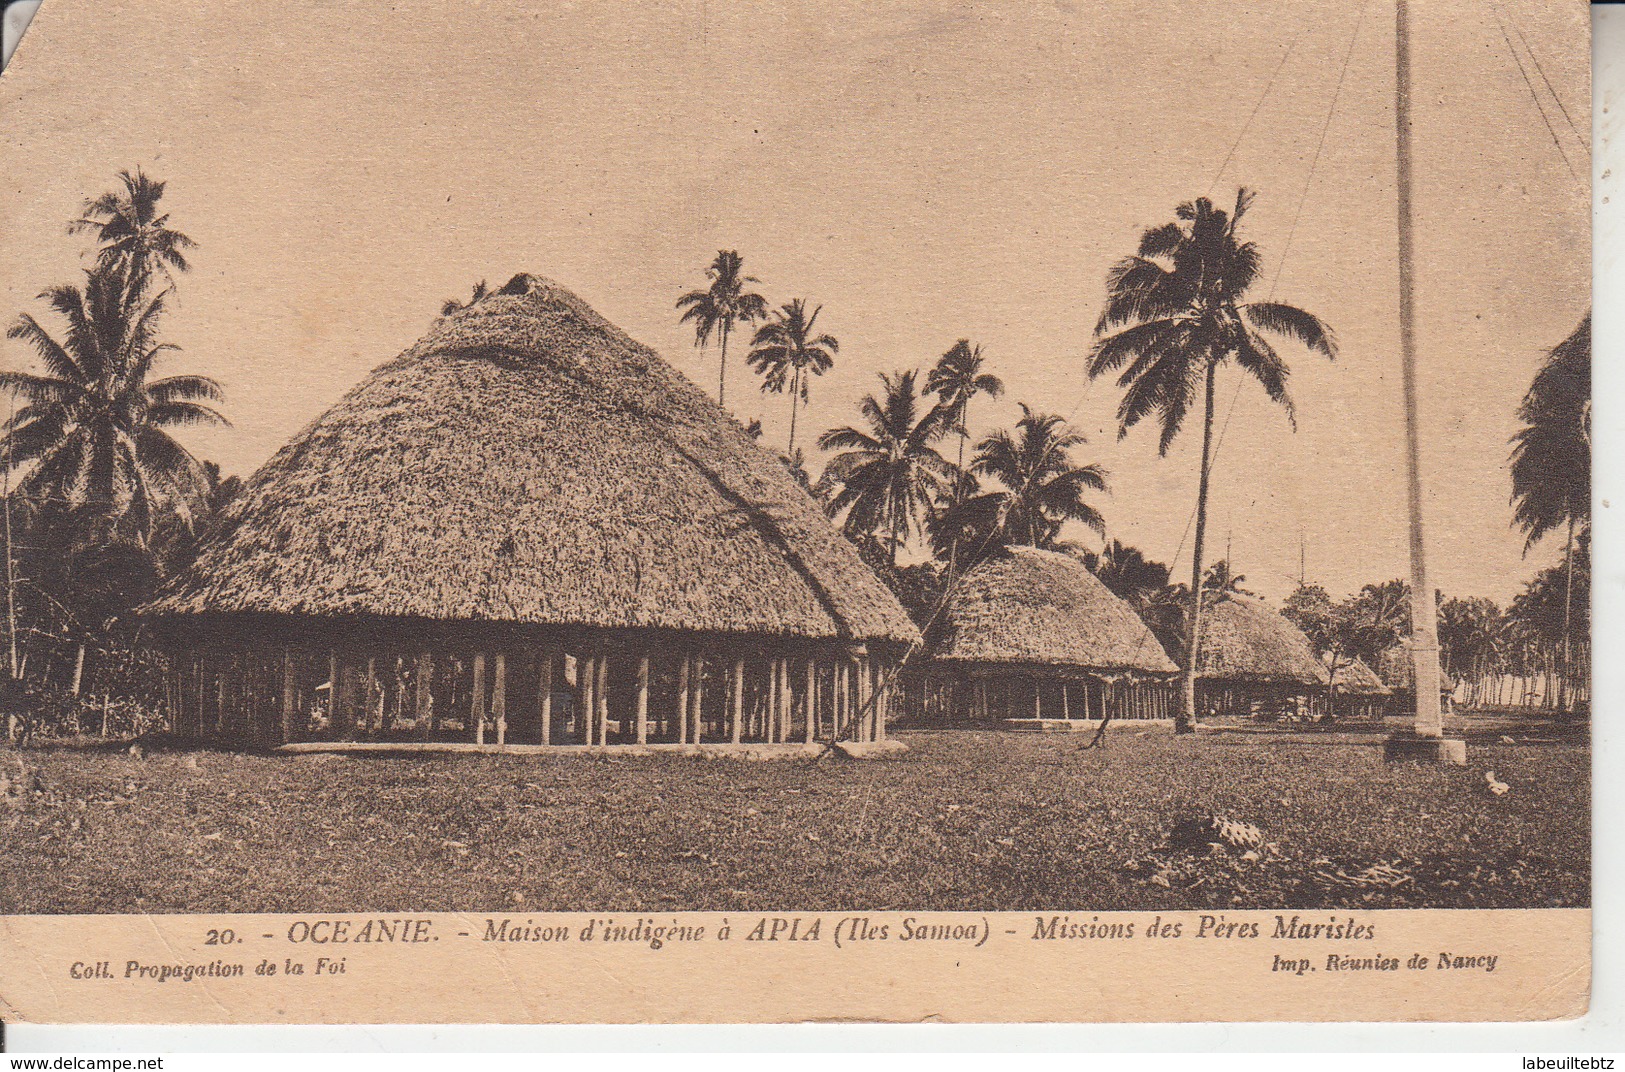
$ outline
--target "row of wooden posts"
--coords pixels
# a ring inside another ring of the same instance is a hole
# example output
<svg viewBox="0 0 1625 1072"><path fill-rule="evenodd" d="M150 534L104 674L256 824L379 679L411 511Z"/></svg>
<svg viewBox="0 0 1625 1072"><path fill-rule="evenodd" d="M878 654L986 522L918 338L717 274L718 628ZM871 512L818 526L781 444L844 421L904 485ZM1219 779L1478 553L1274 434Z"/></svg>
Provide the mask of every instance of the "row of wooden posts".
<svg viewBox="0 0 1625 1072"><path fill-rule="evenodd" d="M865 652L795 658L773 654L720 657L695 652L618 654L589 650L568 654L560 650L492 651L437 660L435 653L369 655L335 648L324 652L288 650L217 652L172 657L165 693L178 733L266 746L323 738L341 741L390 728L391 682L396 712L411 711L413 736L427 743L455 731L464 743L503 746L512 743L513 716L520 716L520 743L548 745L806 743L829 739L883 741L891 706L893 663ZM323 690L305 686L312 660L325 662L326 679L325 729L312 733L312 705L306 699ZM707 709L707 685L724 690L719 718L715 700Z"/></svg>
<svg viewBox="0 0 1625 1072"><path fill-rule="evenodd" d="M1177 687L1161 681L1103 677L1059 677L1016 673L968 675L925 671L906 675L902 708L910 717L924 722L963 721L989 722L1004 719L1098 720L1108 714L1115 719L1170 719L1178 703Z"/></svg>

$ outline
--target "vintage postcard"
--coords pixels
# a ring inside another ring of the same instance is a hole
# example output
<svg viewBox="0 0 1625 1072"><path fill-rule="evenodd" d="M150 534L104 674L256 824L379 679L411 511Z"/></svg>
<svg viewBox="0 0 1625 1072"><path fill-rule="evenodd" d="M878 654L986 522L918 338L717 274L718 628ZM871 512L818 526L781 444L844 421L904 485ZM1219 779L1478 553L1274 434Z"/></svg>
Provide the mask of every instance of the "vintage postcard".
<svg viewBox="0 0 1625 1072"><path fill-rule="evenodd" d="M1591 977L1590 70L1587 7L1572 0L1055 0L488 2L46 0L0 81L6 181L0 189L0 438L5 567L0 693L0 1020L31 1023L1539 1020L1583 1015Z"/></svg>

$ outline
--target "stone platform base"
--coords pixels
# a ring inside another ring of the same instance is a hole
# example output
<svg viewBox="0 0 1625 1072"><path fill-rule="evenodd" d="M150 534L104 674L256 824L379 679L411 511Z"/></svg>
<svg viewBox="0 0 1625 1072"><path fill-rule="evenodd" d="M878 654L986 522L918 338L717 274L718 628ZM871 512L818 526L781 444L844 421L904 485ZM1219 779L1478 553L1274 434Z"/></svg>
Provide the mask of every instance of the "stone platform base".
<svg viewBox="0 0 1625 1072"><path fill-rule="evenodd" d="M1061 733L1092 732L1100 725L1098 720L1051 718L1010 718L1001 720L1000 725L1002 729L1018 732L1037 733Z"/></svg>
<svg viewBox="0 0 1625 1072"><path fill-rule="evenodd" d="M475 754L518 755L530 757L598 755L629 756L684 755L702 758L765 760L815 758L825 751L822 744L792 743L775 744L726 742L694 744L661 743L592 745L480 744L461 742L302 742L278 747L274 751L284 754L340 754L378 756L421 754ZM881 747L893 742L882 742Z"/></svg>
<svg viewBox="0 0 1625 1072"><path fill-rule="evenodd" d="M886 758L898 755L908 750L907 745L901 741L892 739L875 742L858 742L842 741L834 744L833 749L845 758L856 759L871 759Z"/></svg>
<svg viewBox="0 0 1625 1072"><path fill-rule="evenodd" d="M1390 761L1417 761L1455 765L1465 765L1467 761L1466 741L1457 739L1425 737L1406 734L1394 734L1384 741L1384 759Z"/></svg>

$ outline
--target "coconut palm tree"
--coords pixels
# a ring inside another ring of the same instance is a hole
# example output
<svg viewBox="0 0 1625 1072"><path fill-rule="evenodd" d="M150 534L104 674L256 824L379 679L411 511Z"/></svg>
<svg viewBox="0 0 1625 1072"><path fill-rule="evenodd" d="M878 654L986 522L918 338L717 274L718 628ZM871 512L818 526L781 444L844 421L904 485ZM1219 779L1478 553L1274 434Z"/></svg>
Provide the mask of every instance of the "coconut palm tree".
<svg viewBox="0 0 1625 1072"><path fill-rule="evenodd" d="M109 261L87 271L85 286L57 286L40 295L67 325L58 338L24 312L6 334L32 346L45 370L43 375L12 371L0 372L0 390L12 391L25 402L0 429L0 462L7 471L30 467L17 490L19 497L133 525L141 541L151 537L156 507L167 504L189 519L196 494L207 485L197 460L166 431L177 426L229 423L211 404L223 398L217 382L197 374L148 379L160 354L176 348L156 341L168 291L131 284L124 262Z"/></svg>
<svg viewBox="0 0 1625 1072"><path fill-rule="evenodd" d="M450 298L443 302L440 312L441 317L450 316L459 311L475 304L490 294L487 280L481 279L473 286L470 299L465 303L455 298Z"/></svg>
<svg viewBox="0 0 1625 1072"><path fill-rule="evenodd" d="M705 348L714 332L720 338L719 404L725 404L726 369L728 340L735 323L751 324L768 316L765 298L745 287L759 282L755 277L742 275L742 256L735 250L720 250L705 273L710 282L706 289L690 291L677 300L677 307L684 310L679 323L693 322L697 347Z"/></svg>
<svg viewBox="0 0 1625 1072"><path fill-rule="evenodd" d="M959 438L956 478L952 498L953 505L958 505L972 488L965 472L965 452L969 434L967 422L969 402L979 394L995 398L1003 394L1004 385L998 377L984 371L984 359L981 347L961 338L943 355L927 377L926 390L938 396L938 405L951 415ZM949 584L951 584L958 556L955 548L950 545L948 559Z"/></svg>
<svg viewBox="0 0 1625 1072"><path fill-rule="evenodd" d="M947 411L937 406L922 413L922 399L916 387L917 371L881 374L882 396L867 395L859 406L866 427L843 427L826 432L817 442L823 450L840 451L825 468L825 478L838 488L827 504L832 517L845 513L843 528L853 539L884 541L895 569L900 547L921 529L925 519L955 482L956 471L933 446L952 428Z"/></svg>
<svg viewBox="0 0 1625 1072"><path fill-rule="evenodd" d="M1171 573L1170 566L1149 559L1138 549L1111 538L1100 553L1088 553L1083 556L1084 563L1110 591L1139 610L1167 586Z"/></svg>
<svg viewBox="0 0 1625 1072"><path fill-rule="evenodd" d="M1260 277L1262 255L1255 243L1240 240L1237 229L1253 195L1241 188L1232 211L1219 210L1207 197L1177 206L1176 221L1145 231L1136 254L1118 263L1109 273L1107 302L1098 324L1088 367L1091 378L1121 370L1117 384L1125 390L1118 409L1120 438L1145 418L1154 416L1160 425L1159 454L1165 455L1201 395L1203 432L1193 554L1182 704L1175 722L1178 732L1190 732L1195 718L1195 682L1207 506L1212 453L1215 382L1219 367L1232 362L1257 382L1293 421L1288 368L1266 335L1293 340L1331 359L1337 349L1330 329L1314 315L1287 303L1242 300Z"/></svg>
<svg viewBox="0 0 1625 1072"><path fill-rule="evenodd" d="M970 473L999 482L993 490L971 495L944 512L938 542L966 535L980 555L995 544L1021 544L1056 551L1064 547L1060 532L1066 521L1079 521L1098 533L1105 533L1105 520L1087 498L1087 492L1107 492L1107 471L1096 465L1075 465L1071 451L1088 441L1056 414L1037 413L1023 404L1015 430L1000 429L977 443L977 455L970 465Z"/></svg>
<svg viewBox="0 0 1625 1072"><path fill-rule="evenodd" d="M787 454L794 460L796 421L798 404L807 400L810 377L821 374L832 366L839 349L839 342L829 334L815 333L816 320L821 311L821 305L807 315L805 300L795 299L772 313L772 317L755 332L747 359L752 368L764 377L763 392L789 393L792 405Z"/></svg>
<svg viewBox="0 0 1625 1072"><path fill-rule="evenodd" d="M118 177L124 189L106 192L85 202L80 218L69 224L69 234L91 233L97 245L97 263L102 266L121 266L124 270L124 277L133 289L142 289L153 270L158 269L172 283L171 270L185 272L190 268L185 253L197 245L189 237L169 226L169 215L160 213L157 209L167 184L147 176L138 168L134 173L122 170Z"/></svg>
<svg viewBox="0 0 1625 1072"><path fill-rule="evenodd" d="M1568 677L1573 596L1573 566L1576 531L1589 531L1591 486L1590 412L1591 406L1591 325L1588 313L1573 333L1553 349L1537 373L1517 412L1523 427L1514 435L1511 462L1514 525L1526 533L1525 555L1546 534L1561 527L1566 528L1564 567L1566 572L1562 653L1565 681Z"/></svg>
<svg viewBox="0 0 1625 1072"><path fill-rule="evenodd" d="M958 469L963 473L968 435L967 418L969 401L982 394L995 399L1003 394L1004 385L998 377L983 370L985 362L981 347L961 338L941 357L926 378L925 390L939 397L938 405L951 414L954 430L959 434Z"/></svg>

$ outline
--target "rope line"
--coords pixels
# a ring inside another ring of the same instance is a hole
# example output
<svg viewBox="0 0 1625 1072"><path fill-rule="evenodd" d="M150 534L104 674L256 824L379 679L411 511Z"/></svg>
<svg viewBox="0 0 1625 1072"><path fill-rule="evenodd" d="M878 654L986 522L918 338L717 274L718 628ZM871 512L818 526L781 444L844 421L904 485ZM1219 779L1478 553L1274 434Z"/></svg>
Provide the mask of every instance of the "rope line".
<svg viewBox="0 0 1625 1072"><path fill-rule="evenodd" d="M1267 81L1265 87L1216 173L1207 191L1210 198L1220 179L1231 162L1269 95L1274 84L1293 52L1306 27L1300 26L1294 35L1281 59Z"/></svg>
<svg viewBox="0 0 1625 1072"><path fill-rule="evenodd" d="M1579 177L1562 145L1557 133L1516 49L1512 44L1504 22L1498 9L1491 8L1505 44L1536 107L1551 138L1553 144L1571 176L1577 181Z"/></svg>

